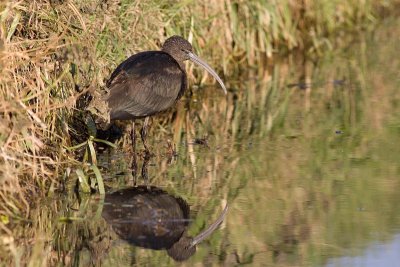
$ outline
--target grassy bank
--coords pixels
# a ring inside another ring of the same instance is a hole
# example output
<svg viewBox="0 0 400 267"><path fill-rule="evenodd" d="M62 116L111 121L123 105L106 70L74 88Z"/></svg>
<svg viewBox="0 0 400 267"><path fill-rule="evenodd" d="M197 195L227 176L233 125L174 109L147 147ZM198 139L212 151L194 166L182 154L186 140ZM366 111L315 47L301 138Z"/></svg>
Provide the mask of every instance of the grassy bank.
<svg viewBox="0 0 400 267"><path fill-rule="evenodd" d="M277 54L297 49L312 53L334 46L340 33L372 26L379 17L379 10L392 7L379 1L273 1L269 3L240 1L207 1L202 4L192 1L177 2L151 1L10 1L0 3L0 65L0 176L1 228L7 232L7 222L29 216L31 199L49 194L60 184L65 168L78 163L73 154L64 148L73 145L70 136L82 129L74 129L71 118L77 109L76 101L83 93L103 86L112 69L127 56L144 49L157 49L168 36L178 34L190 39L199 54L227 76L237 73L241 65L261 64L261 58L273 58ZM205 74L189 67L190 84L205 82Z"/></svg>

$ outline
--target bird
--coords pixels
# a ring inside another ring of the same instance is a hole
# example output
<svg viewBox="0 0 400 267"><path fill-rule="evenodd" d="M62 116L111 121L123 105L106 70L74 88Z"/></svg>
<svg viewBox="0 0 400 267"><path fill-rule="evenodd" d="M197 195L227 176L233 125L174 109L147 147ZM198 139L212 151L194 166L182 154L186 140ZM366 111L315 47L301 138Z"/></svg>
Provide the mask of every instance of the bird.
<svg viewBox="0 0 400 267"><path fill-rule="evenodd" d="M225 94L227 94L227 90L222 80L215 71L204 61L194 54L192 45L187 40L180 36L175 35L167 39L162 46L161 51L148 51L140 52L131 56L117 66L106 83L108 93L105 98L106 103L108 107L110 121L123 120L132 120L131 137L134 154L136 146L135 121L138 119L144 119L143 125L140 133L146 154L150 152L146 140L149 117L166 110L174 105L183 95L188 85L184 61L189 60L201 66L213 76L221 86Z"/></svg>

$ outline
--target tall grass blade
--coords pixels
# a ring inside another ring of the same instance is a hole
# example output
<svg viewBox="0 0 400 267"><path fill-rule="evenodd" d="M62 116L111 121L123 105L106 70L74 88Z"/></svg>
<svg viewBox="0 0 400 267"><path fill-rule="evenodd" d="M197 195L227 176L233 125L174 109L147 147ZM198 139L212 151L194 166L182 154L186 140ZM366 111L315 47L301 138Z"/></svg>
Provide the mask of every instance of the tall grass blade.
<svg viewBox="0 0 400 267"><path fill-rule="evenodd" d="M99 193L102 195L106 194L105 193L105 189L104 185L103 178L97 166L95 165L91 165L90 169L92 169L95 174L97 180L97 184L99 189Z"/></svg>
<svg viewBox="0 0 400 267"><path fill-rule="evenodd" d="M91 191L91 189L88 183L88 179L84 173L81 169L78 169L75 171L78 177L80 187L83 193L90 193Z"/></svg>

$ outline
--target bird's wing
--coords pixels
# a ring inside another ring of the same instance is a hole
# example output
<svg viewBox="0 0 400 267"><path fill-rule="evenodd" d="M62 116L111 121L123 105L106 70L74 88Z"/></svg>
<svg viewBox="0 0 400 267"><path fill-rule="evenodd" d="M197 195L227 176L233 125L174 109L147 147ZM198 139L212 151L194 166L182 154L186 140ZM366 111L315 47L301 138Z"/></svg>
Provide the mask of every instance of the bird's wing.
<svg viewBox="0 0 400 267"><path fill-rule="evenodd" d="M150 51L137 54L129 58L118 66L107 83L110 91L107 101L111 110L110 114L111 120L120 119L131 119L149 116L164 110L168 108L174 104L176 100L180 98L186 88L186 76L184 70L182 70L177 62L169 54L159 51Z"/></svg>

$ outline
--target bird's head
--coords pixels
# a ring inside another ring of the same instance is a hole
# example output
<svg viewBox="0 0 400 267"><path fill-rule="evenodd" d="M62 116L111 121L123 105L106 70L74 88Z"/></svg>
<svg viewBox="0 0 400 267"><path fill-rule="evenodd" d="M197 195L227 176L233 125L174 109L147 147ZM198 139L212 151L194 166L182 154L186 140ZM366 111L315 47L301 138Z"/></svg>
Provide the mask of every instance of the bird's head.
<svg viewBox="0 0 400 267"><path fill-rule="evenodd" d="M163 51L171 55L175 60L180 61L184 61L190 59L188 55L188 53L192 53L193 48L191 44L185 39L179 36L172 36L165 41L162 47L162 51Z"/></svg>
<svg viewBox="0 0 400 267"><path fill-rule="evenodd" d="M204 61L194 54L192 46L188 41L183 38L179 36L172 36L166 40L162 47L162 50L170 55L181 65L184 60L190 60L195 63L202 67L208 72L218 81L222 88L225 94L227 93L226 87L221 79L213 69Z"/></svg>

